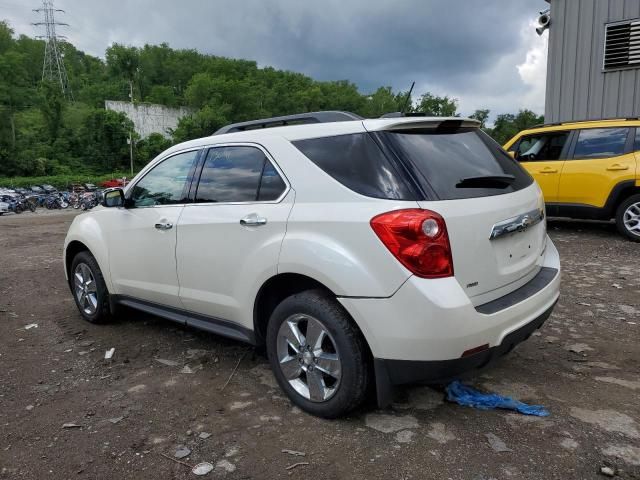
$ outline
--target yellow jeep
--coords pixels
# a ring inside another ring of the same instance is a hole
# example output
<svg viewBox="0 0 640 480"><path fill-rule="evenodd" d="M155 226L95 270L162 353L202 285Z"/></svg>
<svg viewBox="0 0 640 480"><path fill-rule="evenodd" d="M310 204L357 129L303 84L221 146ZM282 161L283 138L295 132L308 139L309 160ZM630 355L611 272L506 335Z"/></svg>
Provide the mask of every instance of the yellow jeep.
<svg viewBox="0 0 640 480"><path fill-rule="evenodd" d="M519 133L503 146L538 182L544 193L547 215L580 219L615 220L619 232L634 241L640 242L640 180L636 166L640 161L640 119L634 118L552 124L537 126Z"/></svg>

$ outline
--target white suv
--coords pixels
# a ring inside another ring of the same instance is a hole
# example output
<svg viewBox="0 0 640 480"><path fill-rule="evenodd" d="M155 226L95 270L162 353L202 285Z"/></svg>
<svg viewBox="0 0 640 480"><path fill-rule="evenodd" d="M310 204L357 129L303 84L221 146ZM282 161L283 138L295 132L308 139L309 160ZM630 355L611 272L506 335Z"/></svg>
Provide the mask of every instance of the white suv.
<svg viewBox="0 0 640 480"><path fill-rule="evenodd" d="M102 206L75 218L63 246L66 275L82 316L92 322L105 322L120 304L259 346L265 346L276 379L293 402L306 411L325 417L337 417L359 405L370 391L375 391L380 406L389 404L393 385L414 382L441 382L488 363L526 338L548 318L559 296L560 268L558 252L547 235L542 193L533 179L471 120L454 118L403 117L366 119L344 112L320 112L229 125L212 136L179 144L161 154L133 179L128 188L107 190Z"/></svg>

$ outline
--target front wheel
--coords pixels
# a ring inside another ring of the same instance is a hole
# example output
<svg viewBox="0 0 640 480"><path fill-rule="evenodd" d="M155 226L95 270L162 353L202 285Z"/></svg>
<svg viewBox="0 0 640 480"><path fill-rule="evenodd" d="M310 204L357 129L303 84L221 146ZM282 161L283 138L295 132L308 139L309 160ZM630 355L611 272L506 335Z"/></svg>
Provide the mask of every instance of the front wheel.
<svg viewBox="0 0 640 480"><path fill-rule="evenodd" d="M344 415L362 403L368 390L371 376L367 348L364 338L342 306L328 294L319 290L309 290L288 297L278 305L271 316L267 330L267 351L271 367L280 386L295 404L309 413L326 418L334 418Z"/></svg>
<svg viewBox="0 0 640 480"><path fill-rule="evenodd" d="M70 275L71 275L70 282L77 308L83 317L88 321L92 323L102 323L106 321L110 318L109 300L109 294L103 276L95 258L88 251L84 251L77 254L74 258L71 266Z"/></svg>
<svg viewBox="0 0 640 480"><path fill-rule="evenodd" d="M636 194L631 196L619 205L616 212L616 216L615 220L618 231L629 239L636 242L640 242L640 194Z"/></svg>

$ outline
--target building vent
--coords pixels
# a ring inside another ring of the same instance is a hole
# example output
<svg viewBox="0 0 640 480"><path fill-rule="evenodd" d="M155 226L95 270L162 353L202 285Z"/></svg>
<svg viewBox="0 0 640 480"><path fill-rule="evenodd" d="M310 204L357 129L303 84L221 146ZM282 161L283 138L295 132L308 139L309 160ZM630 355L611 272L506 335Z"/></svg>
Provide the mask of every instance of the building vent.
<svg viewBox="0 0 640 480"><path fill-rule="evenodd" d="M604 70L611 70L625 68L640 68L640 19L606 25L605 45L604 54Z"/></svg>

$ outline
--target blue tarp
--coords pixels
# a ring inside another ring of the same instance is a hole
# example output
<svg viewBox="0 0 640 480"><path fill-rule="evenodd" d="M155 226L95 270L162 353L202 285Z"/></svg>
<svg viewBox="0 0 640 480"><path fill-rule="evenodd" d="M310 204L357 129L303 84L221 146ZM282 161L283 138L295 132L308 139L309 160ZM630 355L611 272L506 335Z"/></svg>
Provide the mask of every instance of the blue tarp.
<svg viewBox="0 0 640 480"><path fill-rule="evenodd" d="M492 393L484 393L479 391L456 380L451 383L446 387L447 397L448 401L457 403L461 405L468 406L484 410L499 408L504 409L513 410L526 415L544 416L548 416L549 412L545 407L538 405L529 405L511 398Z"/></svg>

